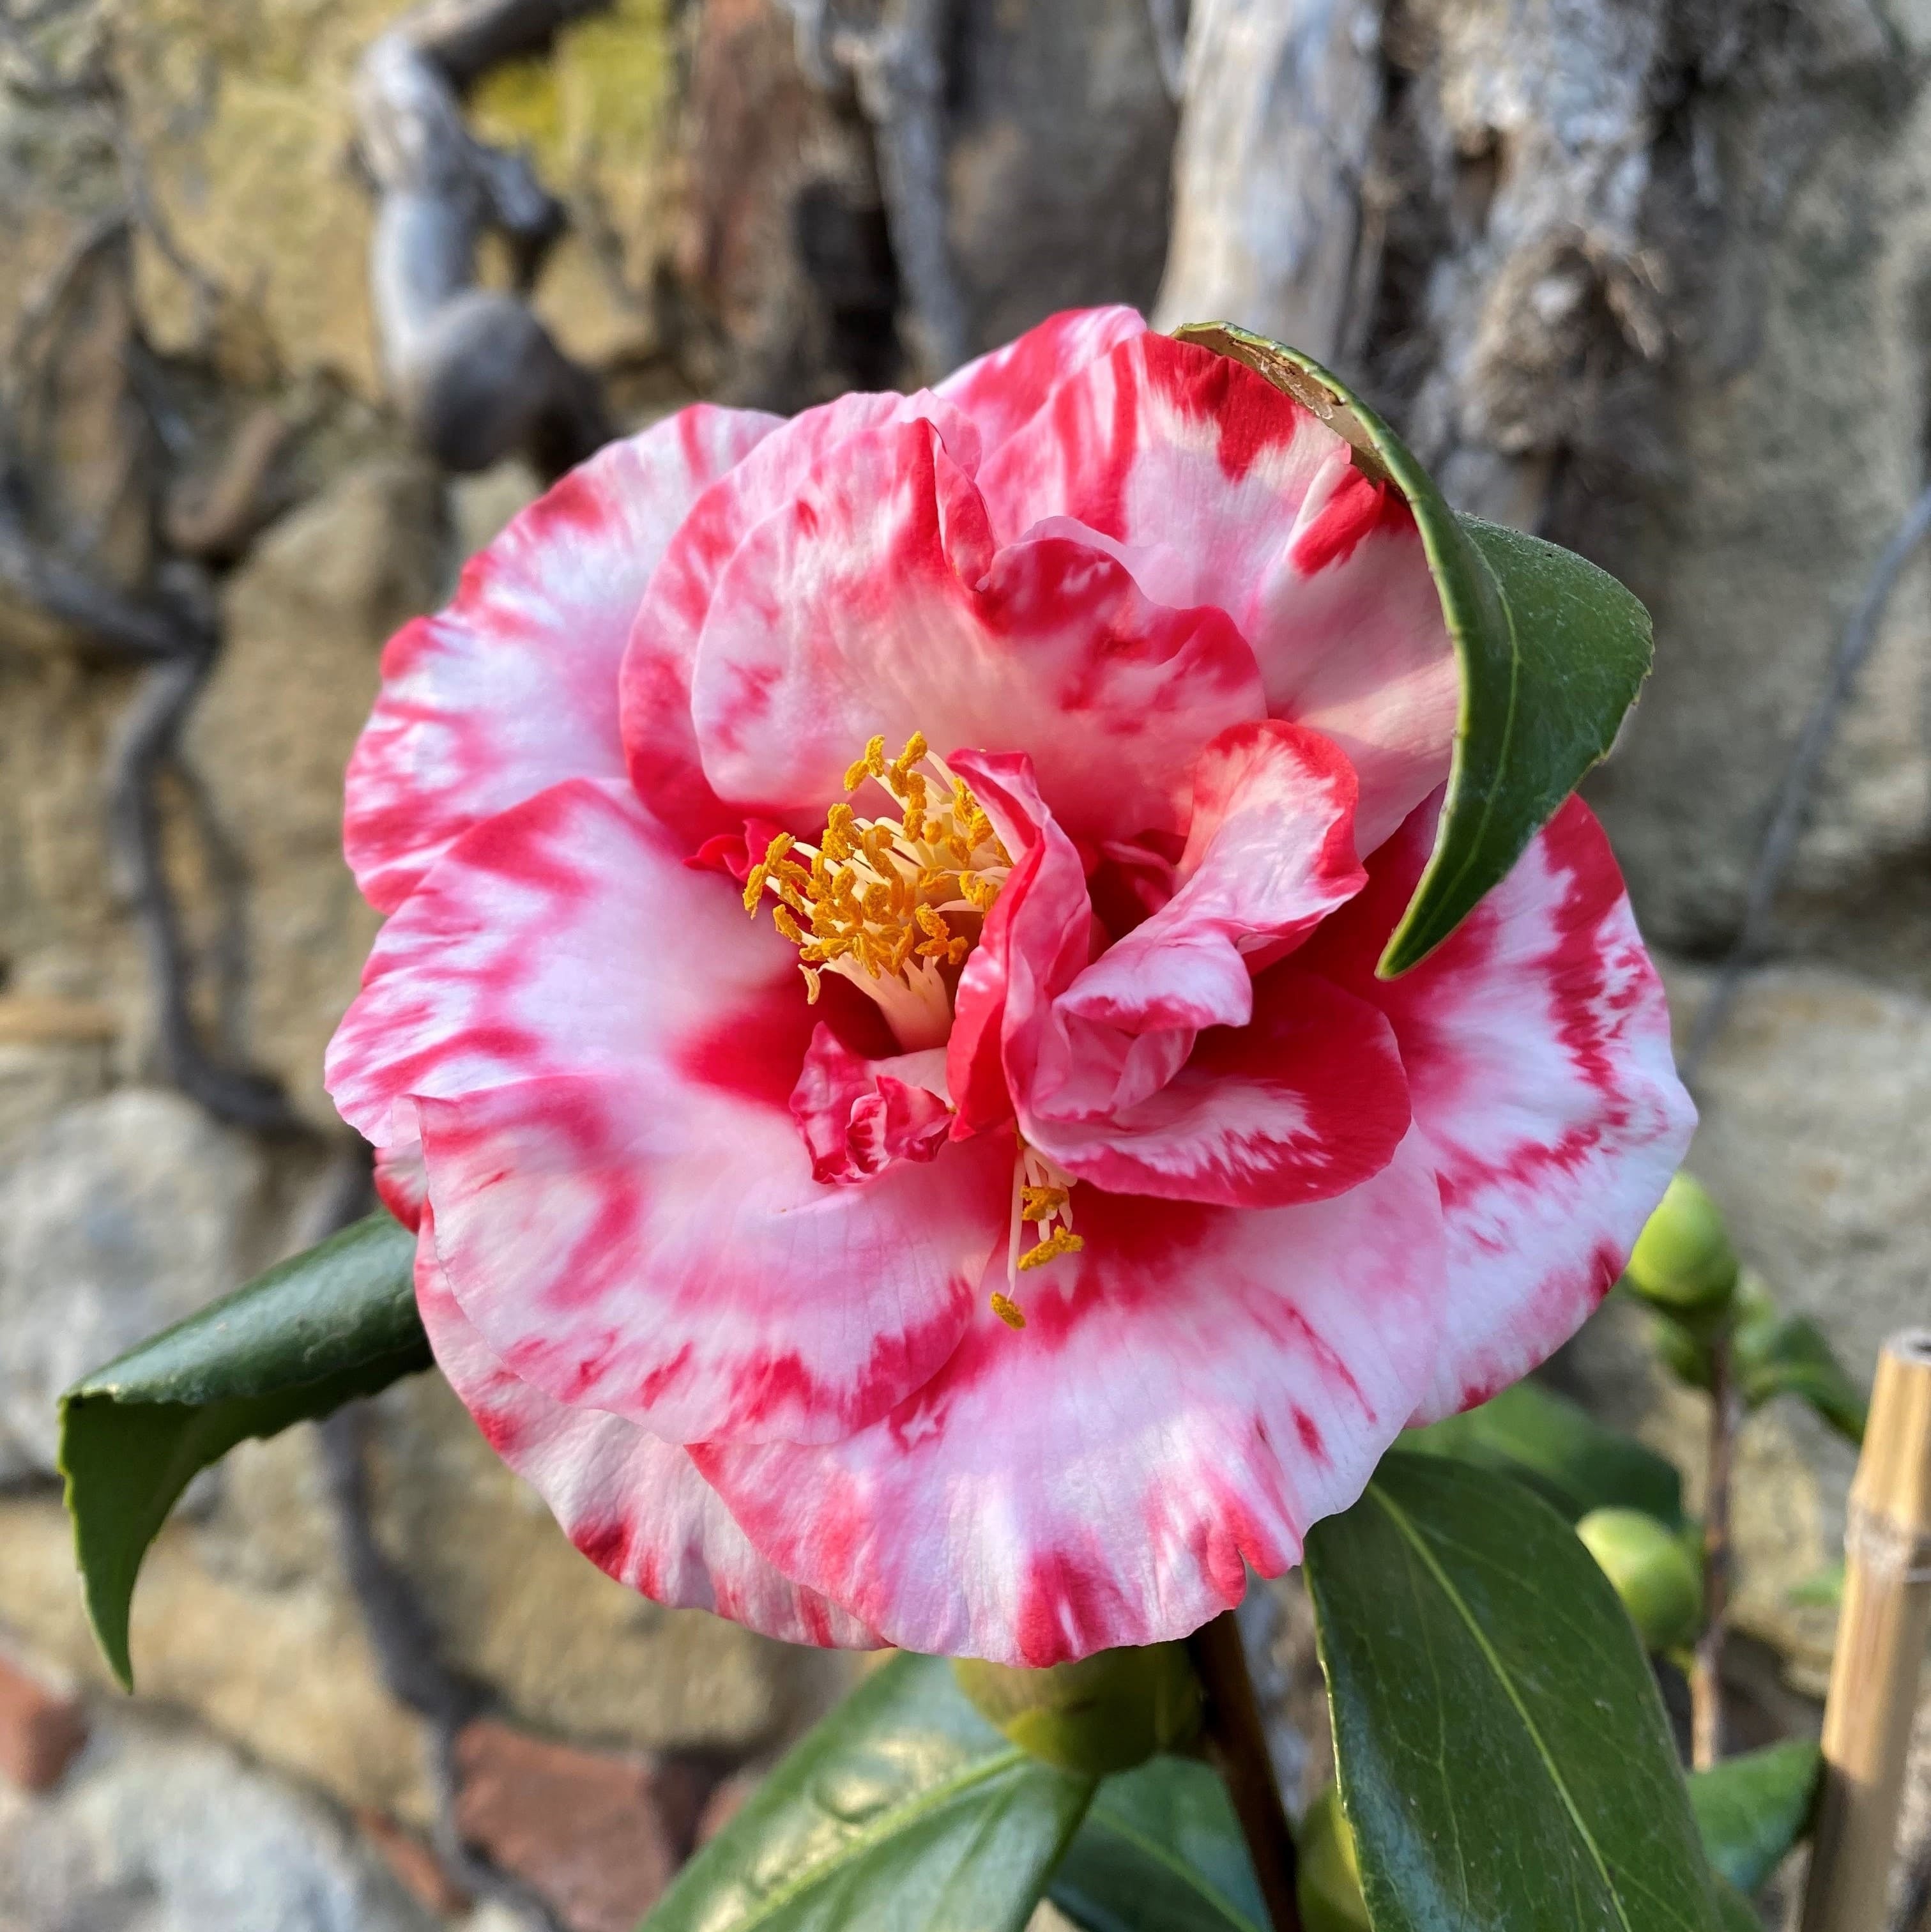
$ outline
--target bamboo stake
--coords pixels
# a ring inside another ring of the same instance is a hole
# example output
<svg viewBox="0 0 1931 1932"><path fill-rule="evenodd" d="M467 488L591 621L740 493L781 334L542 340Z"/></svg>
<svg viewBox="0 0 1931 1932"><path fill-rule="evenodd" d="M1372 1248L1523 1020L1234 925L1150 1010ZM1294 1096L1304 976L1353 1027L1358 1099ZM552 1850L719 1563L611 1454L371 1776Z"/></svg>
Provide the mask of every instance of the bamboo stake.
<svg viewBox="0 0 1931 1932"><path fill-rule="evenodd" d="M1920 1664L1931 1628L1931 1328L1894 1336L1881 1352L1868 1425L1850 1500L1845 1588L1824 1724L1825 1769L1801 1932L1882 1932Z"/></svg>

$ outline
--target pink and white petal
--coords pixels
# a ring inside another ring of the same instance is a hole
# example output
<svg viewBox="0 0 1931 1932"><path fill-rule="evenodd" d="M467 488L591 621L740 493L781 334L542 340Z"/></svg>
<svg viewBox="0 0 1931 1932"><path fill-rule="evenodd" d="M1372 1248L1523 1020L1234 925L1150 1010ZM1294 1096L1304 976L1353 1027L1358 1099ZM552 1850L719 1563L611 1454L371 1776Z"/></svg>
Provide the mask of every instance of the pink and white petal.
<svg viewBox="0 0 1931 1932"><path fill-rule="evenodd" d="M1317 976L1282 965L1256 981L1252 1024L1204 1031L1185 1066L1155 1093L1103 1118L1063 1120L1020 1109L1027 1140L1076 1177L1112 1193L1132 1193L1239 1208L1283 1208L1330 1198L1356 1187L1385 1168L1409 1130L1411 1111L1402 1059L1389 1022L1375 1007Z"/></svg>
<svg viewBox="0 0 1931 1932"><path fill-rule="evenodd" d="M822 1023L814 1033L789 1105L811 1154L814 1178L823 1184L851 1185L871 1180L896 1161L926 1162L934 1159L949 1136L952 1115L945 1094L945 1052L942 1048L877 1059L859 1056Z"/></svg>
<svg viewBox="0 0 1931 1932"><path fill-rule="evenodd" d="M412 1231L418 1230L427 1206L426 1175L423 1166L420 1141L412 1134L404 1141L391 1140L387 1145L376 1150L373 1165L373 1181L378 1198L395 1220Z"/></svg>
<svg viewBox="0 0 1931 1932"><path fill-rule="evenodd" d="M1093 956L1101 936L1090 903L1080 854L1044 804L1025 756L967 752L952 761L988 815L1015 863L985 920L979 944L968 956L955 992L953 1029L947 1047L948 1089L958 1113L953 1132L961 1138L1012 1118L1017 1080L1030 1082L1051 1025L1051 1000Z"/></svg>
<svg viewBox="0 0 1931 1932"><path fill-rule="evenodd" d="M1256 654L1271 715L1296 719L1333 736L1356 766L1361 786L1357 841L1363 854L1375 848L1445 776L1459 694L1453 653L1417 530L1399 493L1359 471L1345 442L1309 411L1241 365L1201 347L1150 333L1120 344L1058 386L1047 406L982 464L979 478L997 538L1009 542L1053 520L1072 518L1096 532L1151 598L1175 608L1210 602L1226 610Z"/></svg>
<svg viewBox="0 0 1931 1932"><path fill-rule="evenodd" d="M382 911L394 910L454 838L482 819L569 777L621 778L624 770L617 713L617 675L634 614L665 546L694 501L777 427L776 417L698 404L603 451L559 482L466 564L455 599L443 612L405 626L384 652L382 691L349 765L344 838L349 862L364 895Z"/></svg>
<svg viewBox="0 0 1931 1932"><path fill-rule="evenodd" d="M935 393L957 405L973 419L979 432L982 459L1009 438L1045 405L1057 386L1120 344L1146 332L1147 325L1138 311L1127 307L1112 306L1058 312L1006 345L967 363L937 385Z"/></svg>
<svg viewBox="0 0 1931 1932"><path fill-rule="evenodd" d="M700 643L691 704L706 772L715 791L777 816L817 814L842 794L844 770L874 733L895 746L918 730L942 753L961 747L1030 754L1043 796L1070 831L1105 836L1183 827L1190 768L1201 745L1229 725L1262 716L1261 686L1250 650L1217 609L1173 610L1149 600L1114 558L1063 536L991 549L976 489L929 424L913 422L852 439L798 486L792 501L748 535L719 580Z"/></svg>
<svg viewBox="0 0 1931 1932"><path fill-rule="evenodd" d="M646 1080L560 1076L447 1100L415 1100L442 1262L463 1310L512 1372L568 1405L607 1409L670 1439L833 1441L877 1419L937 1370L967 1325L985 1256L1005 1235L1011 1156L992 1139L945 1148L931 1165L898 1162L859 1188L821 1184L790 1113L690 1088L669 1106Z"/></svg>
<svg viewBox="0 0 1931 1932"><path fill-rule="evenodd" d="M786 1642L838 1648L874 1648L877 1638L844 1612L784 1577L757 1552L683 1449L611 1414L563 1406L512 1375L487 1347L448 1287L434 1250L433 1225L424 1227L416 1260L417 1303L439 1366L493 1448L542 1496L571 1542L610 1576L646 1597L669 1606L704 1609Z"/></svg>
<svg viewBox="0 0 1931 1932"><path fill-rule="evenodd" d="M957 406L927 391L910 394L853 392L790 418L691 506L636 609L619 677L623 757L637 793L664 823L693 844L721 832L736 831L743 816L715 793L703 770L691 715L692 675L700 638L721 578L749 532L784 507L804 483L823 468L838 465L841 446L895 424L931 423L954 462L969 472L978 461L979 429Z"/></svg>
<svg viewBox="0 0 1931 1932"><path fill-rule="evenodd" d="M883 1412L943 1360L967 1319L981 1263L1005 1232L1006 1167L973 1148L859 1190L820 1186L788 1106L815 1023L832 1008L807 1006L793 948L748 918L729 880L688 869L625 785L557 787L466 835L385 928L328 1058L330 1088L345 1117L379 1145L406 1144L419 1126L453 1289L505 1365L561 1401L605 1408L681 1441L709 1435L838 1436Z"/></svg>
<svg viewBox="0 0 1931 1932"><path fill-rule="evenodd" d="M1085 1250L1021 1280L1027 1327L1016 1334L985 1311L933 1382L877 1425L826 1449L694 1444L692 1456L766 1557L894 1642L915 1650L1043 1666L1106 1648L1182 1637L1241 1598L1246 1566L1276 1576L1297 1562L1309 1524L1352 1503L1426 1384L1442 1312L1440 1208L1428 1165L1406 1144L1381 1175L1331 1202L1260 1213L1107 1196L1076 1197Z"/></svg>
<svg viewBox="0 0 1931 1932"><path fill-rule="evenodd" d="M1296 965L1327 973L1390 1016L1407 1070L1417 1132L1437 1171L1448 1234L1450 1296L1443 1352L1417 1423L1437 1419L1486 1399L1544 1360L1579 1327L1621 1273L1631 1246L1688 1148L1696 1111L1675 1070L1664 993L1636 928L1607 838L1586 806L1573 797L1450 940L1418 967L1391 982L1375 980L1372 965L1419 878L1432 844L1438 802L1420 809L1370 865L1371 885L1297 956Z"/></svg>
<svg viewBox="0 0 1931 1932"><path fill-rule="evenodd" d="M1353 828L1357 787L1352 766L1330 740L1302 726L1273 718L1231 728L1208 746L1196 764L1188 842L1177 866L1180 887L1166 904L1118 940L1077 978L1056 1002L1060 1011L1141 1034L1159 1028L1244 1026L1252 1010L1252 974L1289 950L1367 882L1355 853Z"/></svg>

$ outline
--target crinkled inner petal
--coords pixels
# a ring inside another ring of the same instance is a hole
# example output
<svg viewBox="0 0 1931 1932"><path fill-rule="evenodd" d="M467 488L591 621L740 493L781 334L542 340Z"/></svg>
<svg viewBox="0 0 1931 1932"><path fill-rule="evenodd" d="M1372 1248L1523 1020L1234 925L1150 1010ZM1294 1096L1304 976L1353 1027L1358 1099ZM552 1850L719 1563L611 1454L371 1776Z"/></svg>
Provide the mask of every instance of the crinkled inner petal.
<svg viewBox="0 0 1931 1932"><path fill-rule="evenodd" d="M1225 610L1254 650L1264 682L1267 711L1323 730L1339 742L1360 777L1359 850L1372 851L1446 776L1459 698L1456 662L1417 530L1399 494L1357 469L1345 442L1306 409L1240 364L1199 346L1150 332L1123 342L1057 386L1037 415L984 460L978 476L996 538L1011 542L1049 519L1075 518L1109 542L1148 596L1174 608L1210 602Z"/></svg>
<svg viewBox="0 0 1931 1932"><path fill-rule="evenodd" d="M915 422L853 438L797 484L791 501L747 535L719 580L699 644L691 703L706 776L718 795L775 816L823 814L856 753L877 733L895 748L918 730L941 753L964 746L1030 754L1043 794L1070 830L1113 837L1152 827L1183 829L1191 767L1201 745L1230 724L1263 715L1254 657L1223 613L1210 607L1178 610L1150 600L1123 567L1102 551L1062 536L993 548L973 483L930 424Z"/></svg>

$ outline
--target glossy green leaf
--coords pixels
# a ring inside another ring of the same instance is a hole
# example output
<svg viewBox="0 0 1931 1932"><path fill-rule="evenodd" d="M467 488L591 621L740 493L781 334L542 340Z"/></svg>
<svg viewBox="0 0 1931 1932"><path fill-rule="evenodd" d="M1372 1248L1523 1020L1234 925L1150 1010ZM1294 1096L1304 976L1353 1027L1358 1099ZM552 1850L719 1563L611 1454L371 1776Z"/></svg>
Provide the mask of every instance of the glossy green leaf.
<svg viewBox="0 0 1931 1932"><path fill-rule="evenodd" d="M412 1274L415 1238L386 1214L376 1214L289 1261L82 1379L61 1397L60 1461L88 1613L103 1652L123 1684L132 1688L127 1624L131 1597L144 1552L191 1477L246 1438L268 1436L431 1365L431 1355L415 1310Z"/></svg>
<svg viewBox="0 0 1931 1932"><path fill-rule="evenodd" d="M1221 1779L1204 1763L1161 1756L1105 1783L1052 1878L1048 1896L1085 1932L1267 1932L1269 1923L1240 1828Z"/></svg>
<svg viewBox="0 0 1931 1932"><path fill-rule="evenodd" d="M1711 1864L1723 1878L1747 1894L1762 1886L1808 1828L1822 1762L1818 1745L1808 1739L1793 1739L1725 1760L1708 1770L1693 1773L1689 1780L1690 1802Z"/></svg>
<svg viewBox="0 0 1931 1932"><path fill-rule="evenodd" d="M1376 1932L1717 1932L1718 1907L1655 1681L1627 1616L1594 1562L1563 1519L1524 1485L1450 1460L1396 1454L1385 1459L1360 1503L1309 1532L1305 1559L1334 1723L1339 1778Z"/></svg>
<svg viewBox="0 0 1931 1932"><path fill-rule="evenodd" d="M1519 1382L1485 1404L1403 1436L1400 1447L1412 1452L1445 1456L1514 1475L1529 1483L1571 1522L1603 1508L1633 1508L1677 1528L1683 1520L1681 1476L1673 1464L1633 1439L1603 1424L1576 1404L1533 1381Z"/></svg>
<svg viewBox="0 0 1931 1932"><path fill-rule="evenodd" d="M1384 976L1407 970L1446 938L1485 893L1505 876L1531 838L1610 746L1651 666L1651 620L1639 600L1611 577L1560 548L1452 511L1427 473L1386 424L1333 375L1300 352L1227 323L1183 326L1177 336L1234 358L1306 404L1353 445L1364 470L1395 482L1413 508L1461 666L1461 702L1447 796L1429 864L1380 962Z"/></svg>
<svg viewBox="0 0 1931 1932"><path fill-rule="evenodd" d="M646 1923L650 1932L1020 1932L1088 1807L1096 1781L1054 1770L1009 1743L970 1706L945 1660L900 1654L878 1668L784 1760L737 1815L687 1866Z"/></svg>

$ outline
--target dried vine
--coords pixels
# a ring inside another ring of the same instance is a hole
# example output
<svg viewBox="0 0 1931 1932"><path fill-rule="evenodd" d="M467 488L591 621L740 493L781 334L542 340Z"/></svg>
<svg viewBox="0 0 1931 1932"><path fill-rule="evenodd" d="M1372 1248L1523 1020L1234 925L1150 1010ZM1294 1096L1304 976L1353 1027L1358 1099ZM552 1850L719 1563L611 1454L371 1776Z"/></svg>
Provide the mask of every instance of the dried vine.
<svg viewBox="0 0 1931 1932"><path fill-rule="evenodd" d="M264 1074L222 1066L203 1044L193 1014L196 970L163 854L163 784L177 769L181 730L220 653L221 630L211 580L199 560L178 554L165 558L148 587L132 590L40 539L34 530L34 504L19 428L22 400L44 376L46 358L34 358L34 343L56 334L59 316L87 274L101 271L126 276L133 214L124 208L103 217L84 230L25 304L9 350L0 402L0 580L20 600L73 632L87 652L143 669L140 686L109 747L106 777L108 843L111 861L141 933L155 999L158 1055L163 1078L224 1121L273 1133L307 1132L277 1084ZM68 84L82 99L112 101L111 85L87 75Z"/></svg>
<svg viewBox="0 0 1931 1932"><path fill-rule="evenodd" d="M462 94L492 65L546 48L563 25L607 6L610 0L430 0L371 44L358 67L354 93L361 155L378 191L378 212L370 250L370 279L387 381L411 433L425 452L449 470L472 472L519 451L547 478L561 475L610 440L614 431L598 378L560 349L524 298L567 220L562 205L544 188L526 158L492 147L472 136L462 119ZM502 235L512 253L515 292L478 286L476 250L487 232Z"/></svg>
<svg viewBox="0 0 1931 1932"><path fill-rule="evenodd" d="M910 302L910 332L923 373L935 380L966 360L971 344L969 314L948 245L944 116L948 0L889 0L861 22L844 17L836 0L780 0L795 21L799 66L814 84L831 92L850 89L872 130L892 251Z"/></svg>

